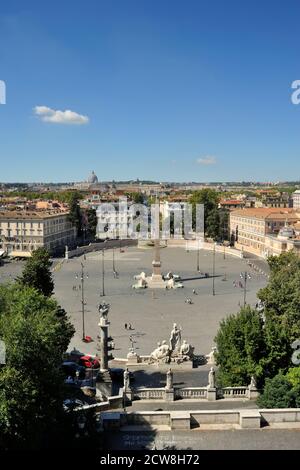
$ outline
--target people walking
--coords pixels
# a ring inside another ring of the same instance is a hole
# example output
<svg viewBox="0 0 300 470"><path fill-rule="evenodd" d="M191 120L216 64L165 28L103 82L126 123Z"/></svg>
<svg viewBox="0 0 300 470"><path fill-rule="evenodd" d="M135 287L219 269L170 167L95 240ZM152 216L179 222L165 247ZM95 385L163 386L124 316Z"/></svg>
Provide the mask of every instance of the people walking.
<svg viewBox="0 0 300 470"><path fill-rule="evenodd" d="M125 324L124 327L125 325L125 330L127 330L127 323L125 323Z"/></svg>

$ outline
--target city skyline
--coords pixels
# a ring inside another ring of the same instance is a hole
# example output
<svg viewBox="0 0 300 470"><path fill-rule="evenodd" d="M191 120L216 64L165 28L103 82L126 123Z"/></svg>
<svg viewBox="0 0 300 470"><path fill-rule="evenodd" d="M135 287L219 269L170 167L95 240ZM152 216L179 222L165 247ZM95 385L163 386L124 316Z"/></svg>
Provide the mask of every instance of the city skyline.
<svg viewBox="0 0 300 470"><path fill-rule="evenodd" d="M292 83L299 78L297 47L299 32L297 21L299 6L294 0L290 0L290 8L282 9L280 1L263 3L256 1L242 5L237 0L211 5L191 0L187 6L180 2L116 1L112 3L91 1L89 10L77 3L66 2L62 5L55 0L50 6L33 0L23 3L16 0L2 7L0 15L0 49L1 59L0 80L6 84L6 105L0 105L1 172L0 180L8 182L67 181L82 181L93 167L102 181L139 179L145 180L182 182L271 181L289 181L297 170L300 138L300 107L292 103Z"/></svg>

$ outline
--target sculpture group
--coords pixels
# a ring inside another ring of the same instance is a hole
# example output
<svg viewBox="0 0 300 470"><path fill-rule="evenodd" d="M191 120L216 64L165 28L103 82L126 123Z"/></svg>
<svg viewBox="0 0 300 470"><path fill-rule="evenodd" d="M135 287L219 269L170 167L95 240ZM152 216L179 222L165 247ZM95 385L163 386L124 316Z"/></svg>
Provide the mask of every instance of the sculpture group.
<svg viewBox="0 0 300 470"><path fill-rule="evenodd" d="M181 328L178 327L176 323L174 323L173 326L168 344L166 340L161 341L157 344L157 348L150 354L149 363L163 363L167 364L173 362L179 364L185 361L193 361L194 349L186 340L182 340Z"/></svg>

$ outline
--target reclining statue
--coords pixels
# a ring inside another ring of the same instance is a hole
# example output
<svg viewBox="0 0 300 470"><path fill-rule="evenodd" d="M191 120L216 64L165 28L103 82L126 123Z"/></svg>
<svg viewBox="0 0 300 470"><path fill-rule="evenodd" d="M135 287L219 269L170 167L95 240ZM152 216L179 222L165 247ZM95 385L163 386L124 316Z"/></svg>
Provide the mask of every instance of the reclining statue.
<svg viewBox="0 0 300 470"><path fill-rule="evenodd" d="M165 363L169 363L170 359L171 351L166 341L162 341L162 343L158 343L158 347L150 354L150 362L155 362L160 363L158 362Z"/></svg>

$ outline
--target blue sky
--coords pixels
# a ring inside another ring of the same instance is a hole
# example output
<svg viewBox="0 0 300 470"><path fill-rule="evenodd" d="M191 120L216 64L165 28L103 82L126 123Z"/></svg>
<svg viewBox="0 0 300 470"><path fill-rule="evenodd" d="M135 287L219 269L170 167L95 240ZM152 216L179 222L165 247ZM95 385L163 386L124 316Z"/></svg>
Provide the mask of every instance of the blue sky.
<svg viewBox="0 0 300 470"><path fill-rule="evenodd" d="M270 181L300 179L300 107L291 103L291 82L300 78L299 23L300 3L296 0L207 1L201 0L111 0L17 1L11 0L0 6L0 79L5 81L7 89L7 104L0 107L0 181L76 181L84 179L94 169L100 180L141 178L163 181L205 181L250 180ZM65 109L77 113L72 125ZM43 107L38 115L34 110L36 106Z"/></svg>

